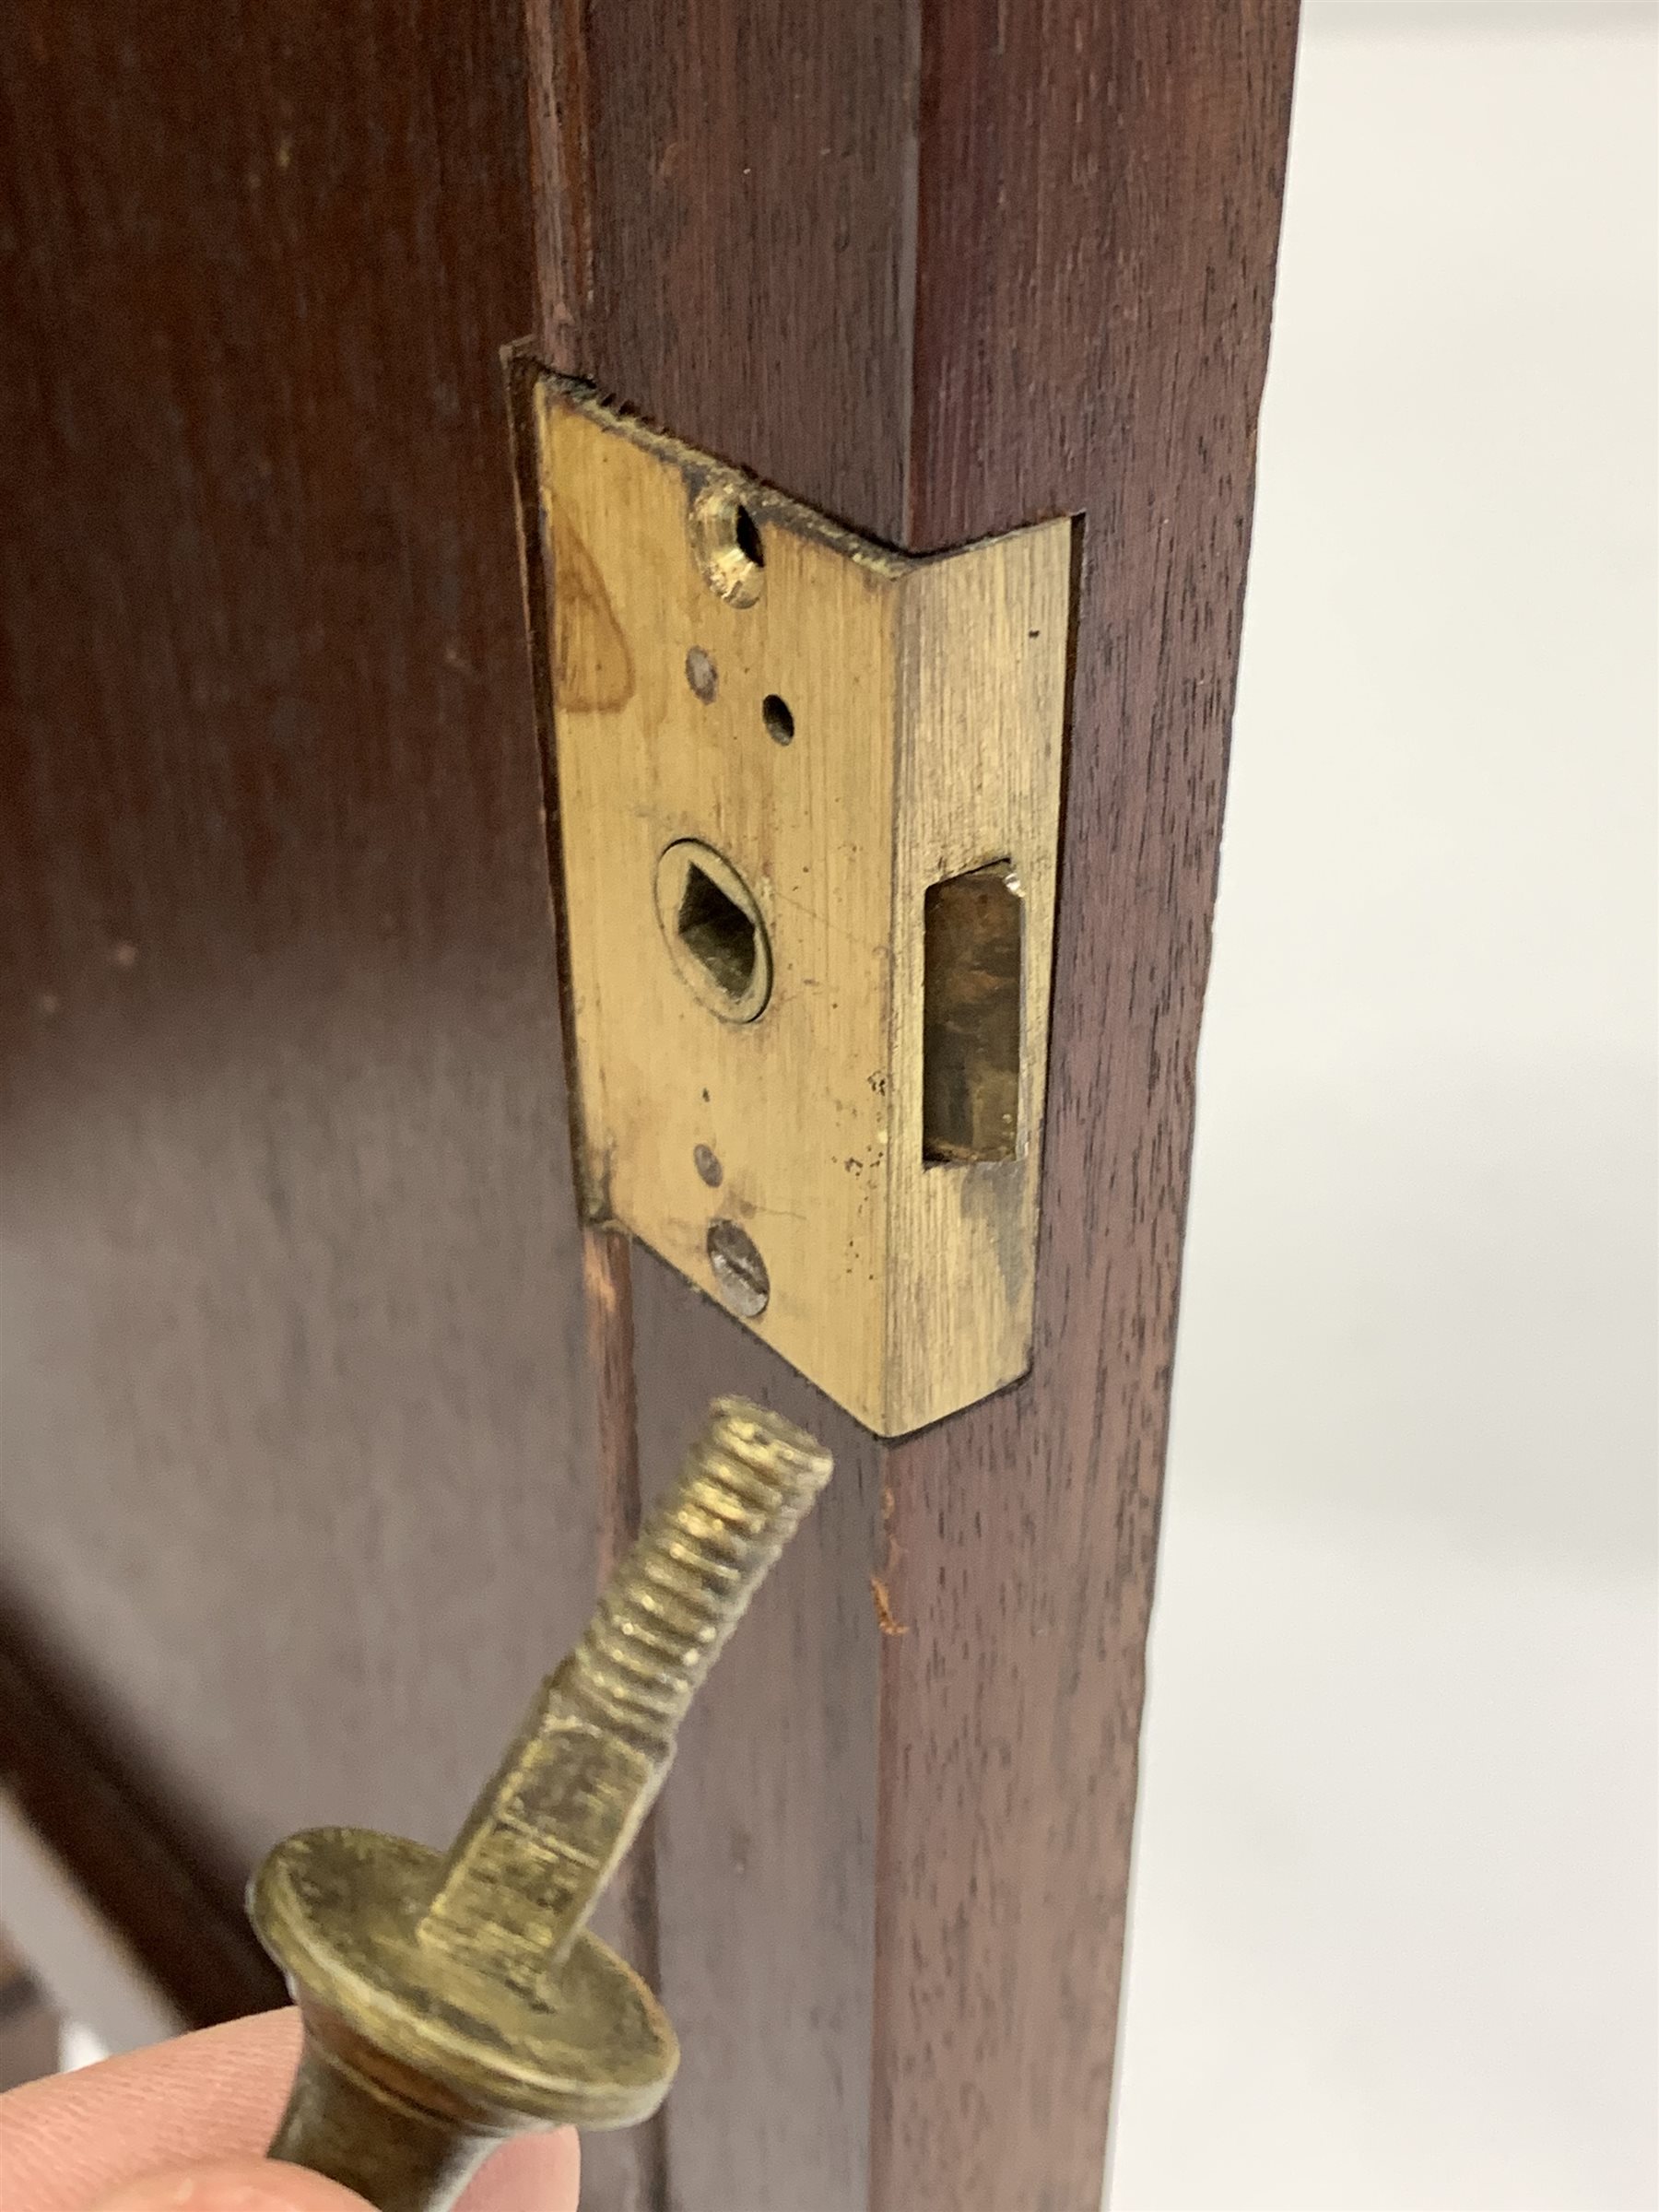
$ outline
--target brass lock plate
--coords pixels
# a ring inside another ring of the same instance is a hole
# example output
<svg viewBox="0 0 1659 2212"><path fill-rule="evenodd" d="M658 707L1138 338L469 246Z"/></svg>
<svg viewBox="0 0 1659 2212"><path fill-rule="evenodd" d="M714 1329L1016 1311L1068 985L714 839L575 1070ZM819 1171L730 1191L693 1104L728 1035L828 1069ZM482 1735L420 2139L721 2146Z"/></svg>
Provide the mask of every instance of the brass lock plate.
<svg viewBox="0 0 1659 2212"><path fill-rule="evenodd" d="M625 1225L877 1434L903 1434L1018 1379L1030 1362L1071 592L1071 522L1063 518L937 557L911 558L857 537L798 503L604 406L584 387L541 371L533 407L551 672L552 746L564 882L579 1172L587 1216Z"/></svg>

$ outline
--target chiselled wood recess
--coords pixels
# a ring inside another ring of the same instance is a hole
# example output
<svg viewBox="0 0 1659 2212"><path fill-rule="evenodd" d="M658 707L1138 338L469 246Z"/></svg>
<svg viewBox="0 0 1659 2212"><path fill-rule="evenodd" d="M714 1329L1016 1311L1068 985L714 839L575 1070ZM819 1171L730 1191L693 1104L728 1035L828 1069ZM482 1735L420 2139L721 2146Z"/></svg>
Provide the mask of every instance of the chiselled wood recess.
<svg viewBox="0 0 1659 2212"><path fill-rule="evenodd" d="M1064 517L932 558L910 558L872 543L601 404L587 389L548 372L535 386L544 574L550 580L551 700L575 1048L577 1152L585 1213L638 1235L879 1435L903 1434L972 1403L1025 1371L1030 1349L1068 638L1073 524Z"/></svg>

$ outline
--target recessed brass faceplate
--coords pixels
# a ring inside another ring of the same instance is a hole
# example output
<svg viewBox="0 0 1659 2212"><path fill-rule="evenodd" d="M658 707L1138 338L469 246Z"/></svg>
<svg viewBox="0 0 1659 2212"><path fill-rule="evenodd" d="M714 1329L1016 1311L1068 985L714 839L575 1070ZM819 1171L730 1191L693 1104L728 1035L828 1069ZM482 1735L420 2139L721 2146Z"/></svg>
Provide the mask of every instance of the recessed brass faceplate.
<svg viewBox="0 0 1659 2212"><path fill-rule="evenodd" d="M950 1413L1018 1377L1030 1359L1071 587L1071 524L1063 518L945 555L913 559L872 543L601 404L585 388L543 372L534 406L566 912L580 1172L586 1213L629 1229L877 1433L900 1434Z"/></svg>

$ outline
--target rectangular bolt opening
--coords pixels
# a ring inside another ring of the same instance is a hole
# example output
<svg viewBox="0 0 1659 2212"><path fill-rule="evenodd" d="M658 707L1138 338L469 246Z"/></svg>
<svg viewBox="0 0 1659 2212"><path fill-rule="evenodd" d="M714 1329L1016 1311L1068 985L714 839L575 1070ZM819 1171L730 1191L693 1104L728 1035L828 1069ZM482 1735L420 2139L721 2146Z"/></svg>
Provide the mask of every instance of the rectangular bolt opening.
<svg viewBox="0 0 1659 2212"><path fill-rule="evenodd" d="M1010 864L1003 861L935 883L924 895L923 1155L927 1163L958 1165L1015 1159L1018 1142L1024 901Z"/></svg>

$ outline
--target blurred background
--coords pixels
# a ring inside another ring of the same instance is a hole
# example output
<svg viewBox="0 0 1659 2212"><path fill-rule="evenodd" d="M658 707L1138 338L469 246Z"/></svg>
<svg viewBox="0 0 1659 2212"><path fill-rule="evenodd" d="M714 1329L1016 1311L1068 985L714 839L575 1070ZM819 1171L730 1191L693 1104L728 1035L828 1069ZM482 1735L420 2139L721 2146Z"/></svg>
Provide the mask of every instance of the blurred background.
<svg viewBox="0 0 1659 2212"><path fill-rule="evenodd" d="M1655 1533L1655 10L1649 6L1312 0L1304 23L1213 974L1202 1051L1198 1137L1150 1688L1111 2199L1114 2207L1651 2207L1658 2201Z"/></svg>

